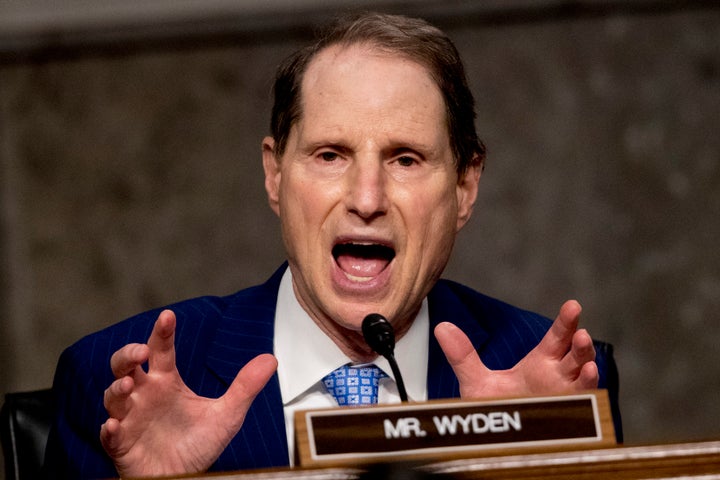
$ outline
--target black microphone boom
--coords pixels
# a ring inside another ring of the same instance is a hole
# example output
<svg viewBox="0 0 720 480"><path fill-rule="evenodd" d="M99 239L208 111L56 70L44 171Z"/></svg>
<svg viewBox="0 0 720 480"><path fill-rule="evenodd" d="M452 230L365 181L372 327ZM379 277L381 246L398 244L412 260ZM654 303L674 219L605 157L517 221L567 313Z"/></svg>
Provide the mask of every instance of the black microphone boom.
<svg viewBox="0 0 720 480"><path fill-rule="evenodd" d="M362 325L362 330L365 340L374 351L387 359L393 372L401 399L404 403L408 400L402 376L394 356L395 339L393 327L388 320L378 313L371 313L364 318Z"/></svg>

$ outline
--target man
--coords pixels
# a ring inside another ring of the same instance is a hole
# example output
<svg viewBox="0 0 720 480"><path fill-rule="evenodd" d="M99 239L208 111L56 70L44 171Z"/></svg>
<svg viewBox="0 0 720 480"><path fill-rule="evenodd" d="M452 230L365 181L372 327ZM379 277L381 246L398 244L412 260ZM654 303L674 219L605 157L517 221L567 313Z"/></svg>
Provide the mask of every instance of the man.
<svg viewBox="0 0 720 480"><path fill-rule="evenodd" d="M293 451L291 413L297 409L334 405L334 398L324 389L322 377L343 364L363 365L374 362L386 375L380 381L380 402L398 401L398 390L387 363L368 348L360 331L363 317L379 311L392 322L398 339L396 354L412 400L453 397L469 398L576 391L606 385L606 376L615 372L611 354L601 347L599 358L588 333L577 329L580 307L575 301L566 302L554 323L453 283L439 280L458 232L471 216L484 160L484 149L474 130L474 105L456 49L443 33L423 21L393 16L369 14L341 21L324 39L291 57L276 77L271 136L262 142L265 183L271 208L279 216L288 261L267 283L227 297L195 299L135 317L81 340L61 356L55 383L59 412L48 446L47 469L68 477L148 476L290 465Z"/></svg>

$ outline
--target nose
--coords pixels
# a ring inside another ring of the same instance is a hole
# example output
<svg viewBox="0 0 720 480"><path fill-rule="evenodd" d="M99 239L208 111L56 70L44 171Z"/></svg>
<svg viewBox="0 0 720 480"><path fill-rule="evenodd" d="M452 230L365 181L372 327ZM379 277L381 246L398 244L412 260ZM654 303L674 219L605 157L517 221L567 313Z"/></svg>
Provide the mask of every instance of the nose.
<svg viewBox="0 0 720 480"><path fill-rule="evenodd" d="M351 171L347 178L348 184L346 203L348 211L366 220L385 214L388 208L387 181L382 161L376 158L366 157L362 158L355 158L352 164Z"/></svg>

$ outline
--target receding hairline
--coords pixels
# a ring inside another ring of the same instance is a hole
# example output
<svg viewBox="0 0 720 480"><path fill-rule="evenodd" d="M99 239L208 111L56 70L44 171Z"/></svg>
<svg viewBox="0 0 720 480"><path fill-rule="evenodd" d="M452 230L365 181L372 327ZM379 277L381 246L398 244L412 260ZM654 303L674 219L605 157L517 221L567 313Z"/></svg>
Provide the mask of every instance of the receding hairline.
<svg viewBox="0 0 720 480"><path fill-rule="evenodd" d="M310 71L320 58L334 50L336 56L354 48L358 48L371 55L379 57L401 59L418 66L425 72L437 91L441 102L443 115L441 121L447 130L448 138L450 138L449 114L446 102L444 101L442 89L439 80L427 63L405 52L386 47L381 44L370 39L362 40L344 40L328 44L314 53L307 63L302 73L298 94L298 115L291 125L289 134L303 120L306 98L305 94L306 86Z"/></svg>
<svg viewBox="0 0 720 480"><path fill-rule="evenodd" d="M442 30L422 19L374 12L367 12L342 18L318 37L317 41L297 51L285 60L278 70L274 87L275 100L272 112L271 129L275 142L276 155L282 155L292 126L300 120L303 114L302 86L309 66L329 48L364 45L380 54L406 59L424 68L440 91L445 105L445 120L458 172L462 175L472 165L484 167L485 147L477 135L474 124L476 118L474 98L469 88L460 54L450 38Z"/></svg>

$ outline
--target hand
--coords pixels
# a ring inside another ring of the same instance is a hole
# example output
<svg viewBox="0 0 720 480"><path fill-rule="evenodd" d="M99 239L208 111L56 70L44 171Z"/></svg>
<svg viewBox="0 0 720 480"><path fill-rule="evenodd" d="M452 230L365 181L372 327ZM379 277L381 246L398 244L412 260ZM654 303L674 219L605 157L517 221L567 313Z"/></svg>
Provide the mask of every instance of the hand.
<svg viewBox="0 0 720 480"><path fill-rule="evenodd" d="M436 337L459 381L461 398L480 398L565 393L597 388L598 380L598 371L595 362L595 352L590 335L583 329L577 330L581 308L577 302L570 300L563 305L558 316L542 340L530 353L511 369L499 371L489 370L483 363L467 337L460 329L450 323L444 322L438 325L435 330Z"/></svg>
<svg viewBox="0 0 720 480"><path fill-rule="evenodd" d="M217 399L198 397L186 386L176 369L174 339L176 319L172 311L166 310L159 315L147 344L129 344L114 353L111 359L111 367L116 379L105 392L104 405L110 417L101 428L100 439L105 450L113 460L121 477L143 477L201 472L207 470L222 452L239 430L251 403L273 374L277 367L277 360L270 354L259 355L242 368L225 394ZM141 367L147 360L148 373Z"/></svg>

